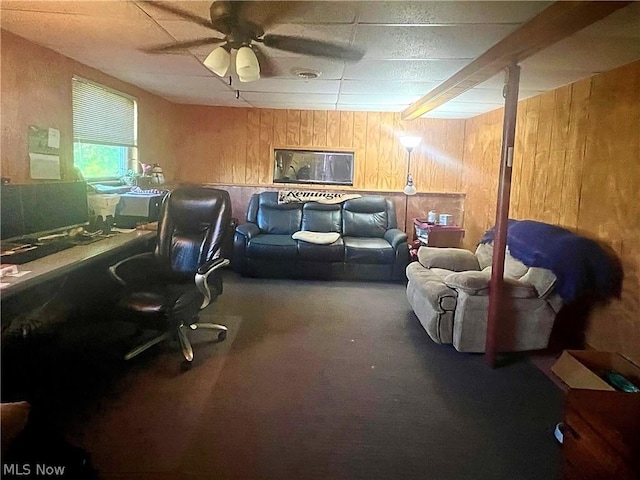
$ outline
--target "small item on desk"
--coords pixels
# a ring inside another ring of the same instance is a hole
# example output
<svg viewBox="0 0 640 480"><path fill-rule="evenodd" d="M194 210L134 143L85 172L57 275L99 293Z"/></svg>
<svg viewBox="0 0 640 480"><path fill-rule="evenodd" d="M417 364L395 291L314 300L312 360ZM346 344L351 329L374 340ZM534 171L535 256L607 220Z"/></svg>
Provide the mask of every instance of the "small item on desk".
<svg viewBox="0 0 640 480"><path fill-rule="evenodd" d="M0 278L10 275L18 273L18 269L17 265L7 264L5 265L0 266Z"/></svg>
<svg viewBox="0 0 640 480"><path fill-rule="evenodd" d="M137 225L136 229L141 230L146 230L157 231L158 226L158 222L157 221L155 222L151 222Z"/></svg>
<svg viewBox="0 0 640 480"><path fill-rule="evenodd" d="M428 212L427 219L427 223L430 224L435 224L436 222L437 215L435 211L433 210L432 210Z"/></svg>
<svg viewBox="0 0 640 480"><path fill-rule="evenodd" d="M439 216L439 220L438 224L444 226L449 226L453 225L453 215L447 214L440 214Z"/></svg>

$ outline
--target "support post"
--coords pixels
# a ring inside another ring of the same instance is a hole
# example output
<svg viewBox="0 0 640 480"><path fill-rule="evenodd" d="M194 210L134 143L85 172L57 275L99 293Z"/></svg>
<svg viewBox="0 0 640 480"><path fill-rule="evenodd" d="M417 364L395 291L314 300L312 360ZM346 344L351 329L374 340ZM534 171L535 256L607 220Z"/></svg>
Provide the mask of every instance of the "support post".
<svg viewBox="0 0 640 480"><path fill-rule="evenodd" d="M497 348L497 335L500 329L501 311L503 304L503 279L510 197L517 110L520 68L517 64L511 64L506 70L506 77L504 93L505 99L502 139L500 171L493 246L492 269L489 292L489 301L485 350L487 363L491 368L495 367Z"/></svg>

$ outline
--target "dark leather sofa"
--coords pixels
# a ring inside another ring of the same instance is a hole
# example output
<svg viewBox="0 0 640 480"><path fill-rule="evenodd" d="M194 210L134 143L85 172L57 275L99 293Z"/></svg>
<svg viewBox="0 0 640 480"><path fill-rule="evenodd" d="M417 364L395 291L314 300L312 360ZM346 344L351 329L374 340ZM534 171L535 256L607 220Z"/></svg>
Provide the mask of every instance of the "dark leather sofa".
<svg viewBox="0 0 640 480"><path fill-rule="evenodd" d="M346 201L340 204L322 204L314 202L278 204L278 192L264 192L252 196L248 207L247 222L236 227L234 238L233 267L236 272L246 276L286 278L377 280L382 281L404 281L409 257L406 234L397 228L395 210L391 201L381 196L366 196ZM332 244L321 245L293 239L292 234L300 230L311 232L339 232L340 238Z"/></svg>

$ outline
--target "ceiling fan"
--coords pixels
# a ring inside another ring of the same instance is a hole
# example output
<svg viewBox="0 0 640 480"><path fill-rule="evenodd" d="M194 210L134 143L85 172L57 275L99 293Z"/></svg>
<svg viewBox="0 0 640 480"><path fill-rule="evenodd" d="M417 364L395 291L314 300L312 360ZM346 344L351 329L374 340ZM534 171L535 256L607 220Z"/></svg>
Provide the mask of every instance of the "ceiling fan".
<svg viewBox="0 0 640 480"><path fill-rule="evenodd" d="M272 48L289 52L348 61L359 61L365 53L358 48L296 36L288 36L265 33L265 29L281 16L301 2L237 1L214 0L210 8L210 19L206 19L187 11L166 3L148 1L144 3L220 33L222 37L216 36L154 46L143 50L148 53L171 53L199 46L221 44L210 53L203 62L205 66L219 76L225 76L231 63L231 52L236 50L236 72L241 82L251 82L259 79L261 74L265 76L274 76L276 69L259 44Z"/></svg>

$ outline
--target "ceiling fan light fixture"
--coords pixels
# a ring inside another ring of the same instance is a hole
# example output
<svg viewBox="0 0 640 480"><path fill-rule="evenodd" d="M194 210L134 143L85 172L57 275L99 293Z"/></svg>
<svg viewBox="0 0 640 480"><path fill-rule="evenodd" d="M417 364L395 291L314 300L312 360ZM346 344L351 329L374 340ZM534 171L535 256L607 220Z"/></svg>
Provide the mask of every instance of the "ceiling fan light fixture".
<svg viewBox="0 0 640 480"><path fill-rule="evenodd" d="M206 57L203 63L206 67L217 75L221 77L225 76L229 68L230 64L230 54L225 48L221 47L217 47Z"/></svg>
<svg viewBox="0 0 640 480"><path fill-rule="evenodd" d="M260 69L257 57L251 48L247 46L239 48L236 55L236 72L241 82L248 82L258 80L260 77Z"/></svg>
<svg viewBox="0 0 640 480"><path fill-rule="evenodd" d="M254 76L238 76L240 82L246 83L256 81L260 79L260 75L258 71Z"/></svg>

